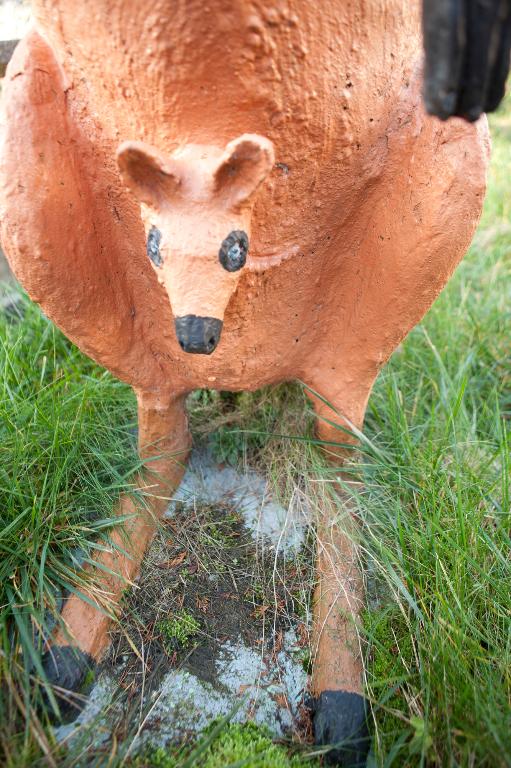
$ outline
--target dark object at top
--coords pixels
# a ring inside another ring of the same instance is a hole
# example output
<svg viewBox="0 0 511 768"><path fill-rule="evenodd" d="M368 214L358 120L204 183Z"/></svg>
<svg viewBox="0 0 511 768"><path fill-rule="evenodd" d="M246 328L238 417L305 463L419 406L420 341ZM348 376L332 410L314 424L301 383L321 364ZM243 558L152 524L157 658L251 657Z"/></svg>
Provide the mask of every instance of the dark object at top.
<svg viewBox="0 0 511 768"><path fill-rule="evenodd" d="M423 0L423 27L425 54L424 99L427 111L443 120L453 116L459 116L470 122L477 120L483 112L490 112L496 109L504 96L506 80L510 65L511 29L511 0Z"/></svg>
<svg viewBox="0 0 511 768"><path fill-rule="evenodd" d="M232 272L239 270L245 265L249 244L248 237L244 231L238 230L230 233L224 240L219 251L219 259L221 264L227 271Z"/></svg>

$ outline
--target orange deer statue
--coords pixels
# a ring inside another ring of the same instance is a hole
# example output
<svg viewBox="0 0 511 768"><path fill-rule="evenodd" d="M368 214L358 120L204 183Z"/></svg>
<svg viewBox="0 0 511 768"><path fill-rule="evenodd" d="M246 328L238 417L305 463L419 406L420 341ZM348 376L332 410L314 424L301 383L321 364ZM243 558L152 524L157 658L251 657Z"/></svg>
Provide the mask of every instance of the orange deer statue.
<svg viewBox="0 0 511 768"><path fill-rule="evenodd" d="M0 156L1 238L14 272L33 299L83 351L133 387L138 397L140 454L152 458L144 477L154 496L150 510L124 500L120 508L132 517L114 532L112 550L97 555L107 593L116 601L127 579L134 579L167 498L180 481L190 444L185 407L186 395L195 389L250 390L281 381L301 379L311 390L319 437L328 443L340 442L336 425L361 428L370 391L382 365L439 294L470 243L482 208L488 152L486 118L471 125L457 119L444 123L425 114L421 104L420 7L403 0L271 0L34 0L35 28L17 47L4 84ZM316 700L314 726L317 743L345 743L330 755L344 765L363 764L368 742L361 659L349 614L357 615L363 593L349 538L329 517L319 527L318 582L315 611L316 649L312 688ZM66 629L57 630L45 660L48 678L65 688L76 688L87 665L99 660L107 644L108 615L73 595L62 610Z"/></svg>

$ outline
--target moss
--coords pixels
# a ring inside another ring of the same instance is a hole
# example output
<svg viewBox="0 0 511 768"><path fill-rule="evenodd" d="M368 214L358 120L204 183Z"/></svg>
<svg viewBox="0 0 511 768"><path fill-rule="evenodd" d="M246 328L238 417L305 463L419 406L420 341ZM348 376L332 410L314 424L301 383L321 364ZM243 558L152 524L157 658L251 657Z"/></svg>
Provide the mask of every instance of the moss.
<svg viewBox="0 0 511 768"><path fill-rule="evenodd" d="M207 751L204 758L204 768L222 768L237 763L241 763L248 768L300 768L313 765L310 761L306 761L298 755L290 756L284 747L273 743L265 731L252 723L241 725L234 724L224 729Z"/></svg>
<svg viewBox="0 0 511 768"><path fill-rule="evenodd" d="M158 748L153 751L149 751L142 757L137 758L132 765L136 768L179 768L180 759L176 755L162 748Z"/></svg>
<svg viewBox="0 0 511 768"><path fill-rule="evenodd" d="M95 681L95 672L91 669L89 669L86 674L84 678L83 682L81 686L81 692L84 693L88 692L91 687Z"/></svg>
<svg viewBox="0 0 511 768"><path fill-rule="evenodd" d="M165 647L168 652L172 652L181 648L185 648L189 646L190 640L198 634L200 630L200 624L197 619L185 610L181 610L170 617L159 622L157 626L162 636Z"/></svg>
<svg viewBox="0 0 511 768"><path fill-rule="evenodd" d="M201 749L201 744L207 746L208 736L214 725L207 729L199 743L187 749L166 750L161 748L149 753L135 761L136 768L181 768L192 765L202 768L225 768L236 765L245 768L314 768L320 764L317 760L311 761L297 754L291 755L285 747L274 743L265 730L252 723L247 723L243 725L233 724L226 726L205 750Z"/></svg>

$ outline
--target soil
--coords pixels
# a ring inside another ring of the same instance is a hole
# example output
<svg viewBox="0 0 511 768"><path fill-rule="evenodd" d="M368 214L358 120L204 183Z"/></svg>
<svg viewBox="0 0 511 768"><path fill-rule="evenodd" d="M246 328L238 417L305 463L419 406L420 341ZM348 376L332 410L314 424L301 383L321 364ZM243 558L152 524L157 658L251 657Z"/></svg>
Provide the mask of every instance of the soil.
<svg viewBox="0 0 511 768"><path fill-rule="evenodd" d="M245 527L242 516L228 504L177 505L172 518L164 522L147 555L136 587L126 592L122 604L123 611L120 623L112 634L112 646L103 667L120 678L121 685L128 693L130 699L138 695L143 684L145 693L156 690L163 676L172 669L185 669L200 679L221 689L215 664L222 644L243 642L247 647L258 648L264 643L271 653L279 653L284 632L293 625L304 648L304 660L309 638L304 619L310 594L304 593L304 585L313 588L312 561L303 555L294 556L291 563L282 553L276 558L272 547L266 547L261 539L254 541L253 534ZM201 631L185 646L168 651L161 630L161 621L174 616L184 609L200 623Z"/></svg>

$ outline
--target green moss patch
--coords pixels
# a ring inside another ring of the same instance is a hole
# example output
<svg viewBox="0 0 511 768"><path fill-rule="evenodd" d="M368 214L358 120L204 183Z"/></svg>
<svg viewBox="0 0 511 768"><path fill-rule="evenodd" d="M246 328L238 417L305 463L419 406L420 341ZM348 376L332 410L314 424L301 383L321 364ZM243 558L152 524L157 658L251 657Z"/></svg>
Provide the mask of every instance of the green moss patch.
<svg viewBox="0 0 511 768"><path fill-rule="evenodd" d="M202 768L313 768L320 765L317 760L309 759L299 754L293 754L291 750L282 745L275 744L264 730L251 723L241 725L226 725L211 742L208 733L192 748L178 750L173 752L160 748L137 759L135 768L187 768L193 765Z"/></svg>
<svg viewBox="0 0 511 768"><path fill-rule="evenodd" d="M170 653L179 649L188 648L194 638L196 638L200 631L200 622L184 609L174 614L170 617L157 623L157 629L161 633L166 650Z"/></svg>

